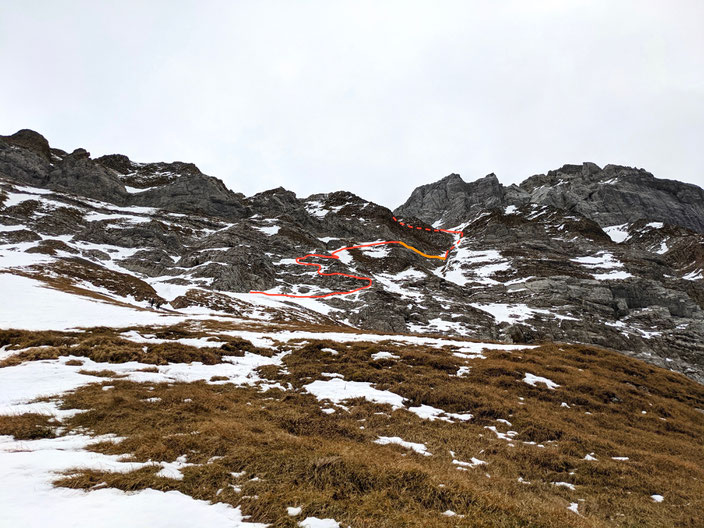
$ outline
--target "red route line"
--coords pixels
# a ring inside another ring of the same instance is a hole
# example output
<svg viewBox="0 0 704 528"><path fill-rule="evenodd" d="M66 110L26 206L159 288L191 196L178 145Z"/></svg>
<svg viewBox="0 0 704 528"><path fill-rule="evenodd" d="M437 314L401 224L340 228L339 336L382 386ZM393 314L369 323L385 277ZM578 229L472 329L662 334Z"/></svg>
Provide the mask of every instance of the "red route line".
<svg viewBox="0 0 704 528"><path fill-rule="evenodd" d="M338 295L345 295L354 293L371 287L373 282L372 278L336 272L332 273L326 273L322 272L322 265L318 263L301 262L310 257L314 257L339 260L337 253L354 249L391 244L399 244L429 258L435 258L445 260L448 258L450 252L458 246L464 235L463 231L425 228L404 223L394 217L392 219L401 225L410 229L424 230L430 232L437 232L450 233L459 235L455 243L446 251L444 255L427 255L401 241L388 241L343 247L332 252L331 255L309 254L296 258L295 262L300 265L317 267L317 274L323 276L341 276L369 282L365 285L349 291L335 292L319 295L301 295L278 293L271 293L260 291L250 291L250 293L259 294L275 297L306 298L323 298Z"/></svg>

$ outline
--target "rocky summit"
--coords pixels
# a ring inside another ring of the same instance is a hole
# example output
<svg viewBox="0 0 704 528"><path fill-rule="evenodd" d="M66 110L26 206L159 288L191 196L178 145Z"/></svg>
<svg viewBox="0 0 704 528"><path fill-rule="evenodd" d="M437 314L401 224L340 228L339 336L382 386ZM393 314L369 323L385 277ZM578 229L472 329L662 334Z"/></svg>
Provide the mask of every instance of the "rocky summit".
<svg viewBox="0 0 704 528"><path fill-rule="evenodd" d="M530 177L518 185L503 186L494 174L467 183L456 173L414 190L404 204L393 211L343 190L301 198L281 187L248 197L227 188L221 180L204 174L192 163L138 163L118 154L93 158L81 147L69 152L53 147L37 132L23 130L0 138L0 272L106 302L167 316L209 313L214 316L307 322L385 332L458 336L512 343L570 342L603 346L679 372L704 383L704 190L694 185L657 178L643 169L584 162ZM439 257L456 244L445 260Z"/></svg>

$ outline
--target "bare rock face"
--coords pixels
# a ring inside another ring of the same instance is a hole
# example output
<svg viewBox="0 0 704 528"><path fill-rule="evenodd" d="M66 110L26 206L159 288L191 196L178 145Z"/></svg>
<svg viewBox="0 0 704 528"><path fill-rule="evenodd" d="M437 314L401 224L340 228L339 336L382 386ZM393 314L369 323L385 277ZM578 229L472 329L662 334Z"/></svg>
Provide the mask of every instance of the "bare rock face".
<svg viewBox="0 0 704 528"><path fill-rule="evenodd" d="M171 163L134 163L126 155L114 154L101 157L95 160L97 164L110 170L130 193L128 202L132 205L151 207L187 214L202 214L233 219L242 218L250 214L243 202L243 196L228 190L221 180L203 174L195 164L176 161Z"/></svg>
<svg viewBox="0 0 704 528"><path fill-rule="evenodd" d="M27 129L22 129L14 134L7 136L0 136L0 140L4 140L7 144L26 149L39 155L49 161L51 157L51 150L48 142L44 136L34 131Z"/></svg>
<svg viewBox="0 0 704 528"><path fill-rule="evenodd" d="M453 226L480 210L503 207L506 203L505 190L493 173L471 183L465 182L458 174L452 174L435 183L421 186L415 189L408 200L394 211L396 215L406 217L415 217L429 224L440 224L444 226Z"/></svg>
<svg viewBox="0 0 704 528"><path fill-rule="evenodd" d="M94 160L85 149L79 148L68 154L58 149L51 149L43 136L30 130L22 130L11 136L0 136L0 172L16 181L39 187L78 195L125 206L133 205L160 208L186 214L204 214L233 219L242 218L250 214L243 202L243 196L228 190L221 180L202 174L194 164L180 162L166 163L136 164L123 155L107 155Z"/></svg>
<svg viewBox="0 0 704 528"><path fill-rule="evenodd" d="M129 196L121 182L117 179L107 170L90 159L89 153L83 149L76 149L53 166L48 174L46 187L56 190L125 205L129 203Z"/></svg>
<svg viewBox="0 0 704 528"><path fill-rule="evenodd" d="M41 186L45 183L51 166L51 154L48 143L44 137L37 133L29 130L22 130L10 136L0 136L0 172L15 181Z"/></svg>
<svg viewBox="0 0 704 528"><path fill-rule="evenodd" d="M579 213L603 226L619 225L645 219L684 227L704 234L704 190L696 185L670 180L658 179L645 170L608 164L602 171L593 163L586 163L581 166L567 165L546 175L534 176L521 183L520 188L530 194L530 202L548 205Z"/></svg>
<svg viewBox="0 0 704 528"><path fill-rule="evenodd" d="M195 164L176 161L169 163L158 162L154 163L134 163L127 156L120 154L112 154L99 157L95 161L105 167L113 170L125 185L133 188L137 191L167 184L173 182L179 177L185 175L203 175Z"/></svg>
<svg viewBox="0 0 704 528"><path fill-rule="evenodd" d="M394 211L398 216L415 217L431 224L454 226L478 212L510 206L522 206L528 203L548 206L582 215L603 227L632 223L641 220L658 221L704 233L704 190L696 185L656 178L645 170L608 164L603 170L593 163L578 165L566 165L545 175L532 176L519 185L502 186L493 174L469 183L465 182L459 175L453 174L433 183L415 188L408 201Z"/></svg>
<svg viewBox="0 0 704 528"><path fill-rule="evenodd" d="M52 147L39 133L25 130L0 138L0 250L38 254L48 261L21 272L45 276L61 272L62 278L125 294L118 286L123 282L142 297L158 294L173 309L198 308L221 314L260 314L264 306L279 321L319 321L387 332L446 334L513 342L565 341L598 344L683 373L704 383L704 191L697 186L659 179L641 169L590 163L567 165L543 175L532 176L519 185L503 186L493 174L469 183L455 174L415 189L404 205L393 211L343 190L301 198L282 187L245 197L186 162L137 163L118 153L94 159L82 148L69 153ZM292 295L317 295L357 289L368 281L353 277L368 277L372 286L355 294L302 300L284 299L275 309L269 299L248 294L253 290ZM452 234L437 232L429 226L464 230L464 238L445 260L420 255L442 256L457 240ZM340 248L362 245L375 241L401 241L419 252L397 244L351 249L330 258ZM314 267L297 265L296 259L307 254L327 272L345 274L320 276ZM421 229L410 229L394 220L394 216Z"/></svg>
<svg viewBox="0 0 704 528"><path fill-rule="evenodd" d="M227 189L223 182L216 178L199 174L186 173L180 176L171 182L133 195L130 203L135 205L153 207L186 214L203 214L230 219L238 219L248 216L249 212L244 205L240 196Z"/></svg>
<svg viewBox="0 0 704 528"><path fill-rule="evenodd" d="M106 169L91 160L88 152L83 149L77 149L70 154L52 150L44 137L37 133L29 130L23 130L11 136L0 136L0 173L6 174L16 181L39 187L75 194L80 196L109 201L118 204L128 203L128 194L118 179ZM59 152L64 155L55 154Z"/></svg>

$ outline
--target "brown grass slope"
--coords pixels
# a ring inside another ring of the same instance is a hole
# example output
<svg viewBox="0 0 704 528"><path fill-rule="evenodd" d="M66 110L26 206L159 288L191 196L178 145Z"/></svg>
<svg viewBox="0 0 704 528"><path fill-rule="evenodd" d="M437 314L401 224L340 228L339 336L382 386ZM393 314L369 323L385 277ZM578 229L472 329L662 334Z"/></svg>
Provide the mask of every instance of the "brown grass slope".
<svg viewBox="0 0 704 528"><path fill-rule="evenodd" d="M123 474L78 470L57 481L58 485L84 489L106 485L125 490L176 489L196 498L242 506L244 513L275 527L294 527L303 516L334 517L344 526L363 527L499 526L503 527L704 526L704 388L680 375L595 347L550 344L519 352L485 351L486 359L467 359L453 355L451 348L323 341L303 341L286 345L292 351L281 366L261 367L260 376L292 388L285 391L204 383L142 384L121 380L107 368L97 374L109 378L105 383L85 386L63 397L63 408L85 410L66 421L62 433L85 430L124 437L122 442L96 444L95 450L128 456L137 461L172 461L185 454L189 463L182 481L157 476L158 465ZM200 349L176 343L138 345L121 338L115 330L98 328L81 333L7 331L0 334L0 345L25 351L5 360L0 369L26 361L74 355L105 362L139 361L151 364L196 361L219 363L228 355L265 352L245 341L230 338L226 345ZM321 408L332 408L304 391L305 384L325 377L322 373L337 373L352 381L363 381L404 396L409 406L431 405L448 412L473 413L470 422L425 421L409 411L356 399L326 415ZM0 433L28 439L56 435L56 424L38 414L0 418ZM422 456L399 446L373 443L381 435L424 444L433 456ZM165 339L197 336L195 328L177 327L150 331ZM561 386L554 390L522 382L527 372L549 378ZM453 460L470 461L474 457L487 463L461 471ZM391 351L398 359L371 360L372 352ZM290 518L286 506L302 506L302 517ZM511 440L500 439L488 426L502 433L516 431ZM554 485L555 481L572 483L576 490ZM456 376L460 366L471 367L467 375ZM652 494L665 495L664 503L654 503ZM579 515L566 509L576 501ZM443 516L448 509L459 515ZM589 453L598 460L584 460Z"/></svg>

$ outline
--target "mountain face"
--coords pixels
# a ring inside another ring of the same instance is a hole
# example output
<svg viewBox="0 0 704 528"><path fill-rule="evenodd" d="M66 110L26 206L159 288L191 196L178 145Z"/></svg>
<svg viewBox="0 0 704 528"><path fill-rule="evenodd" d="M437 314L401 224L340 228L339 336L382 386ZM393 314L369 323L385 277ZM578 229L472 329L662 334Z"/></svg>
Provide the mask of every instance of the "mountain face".
<svg viewBox="0 0 704 528"><path fill-rule="evenodd" d="M644 220L656 221L704 233L704 190L697 186L676 181L658 179L644 170L612 165L600 169L594 162L580 165L566 165L545 175L532 176L519 185L503 186L493 174L470 183L465 183L459 175L453 174L437 182L417 188L406 202L395 210L396 215L417 217L427 223L445 226L456 225L482 210L511 206L521 207L528 204L543 205L578 214L596 222L602 227L626 224Z"/></svg>
<svg viewBox="0 0 704 528"><path fill-rule="evenodd" d="M485 210L503 207L508 204L506 190L499 182L497 177L493 174L467 184L458 174L452 174L435 183L422 186L415 189L406 203L395 210L395 214L402 217L414 217L434 226L455 226L465 221L473 215Z"/></svg>
<svg viewBox="0 0 704 528"><path fill-rule="evenodd" d="M139 164L122 155L109 155L93 160L85 149L78 148L69 154L59 149L52 149L44 137L32 130L22 130L13 135L0 137L0 172L14 181L61 192L67 192L123 206L135 206L156 207L169 211L199 214L224 218L242 218L250 215L243 203L243 196L229 191L220 180L202 174L194 164L180 162Z"/></svg>
<svg viewBox="0 0 704 528"><path fill-rule="evenodd" d="M407 202L393 212L345 191L300 198L281 187L245 198L189 163L137 163L120 154L93 159L83 148L69 153L52 147L39 133L25 130L0 138L0 271L29 278L82 295L99 296L102 300L151 310L154 300L170 313L207 313L230 317L318 323L386 332L447 334L515 343L554 341L589 343L615 349L704 381L704 190L693 185L658 179L642 170L610 165L602 169L593 164L567 165L546 175L532 176L519 185L502 186L494 174L470 183L455 174L414 190ZM359 289L370 282L372 286L348 295L325 295ZM456 245L445 260L438 257ZM271 296L251 291L298 297Z"/></svg>

